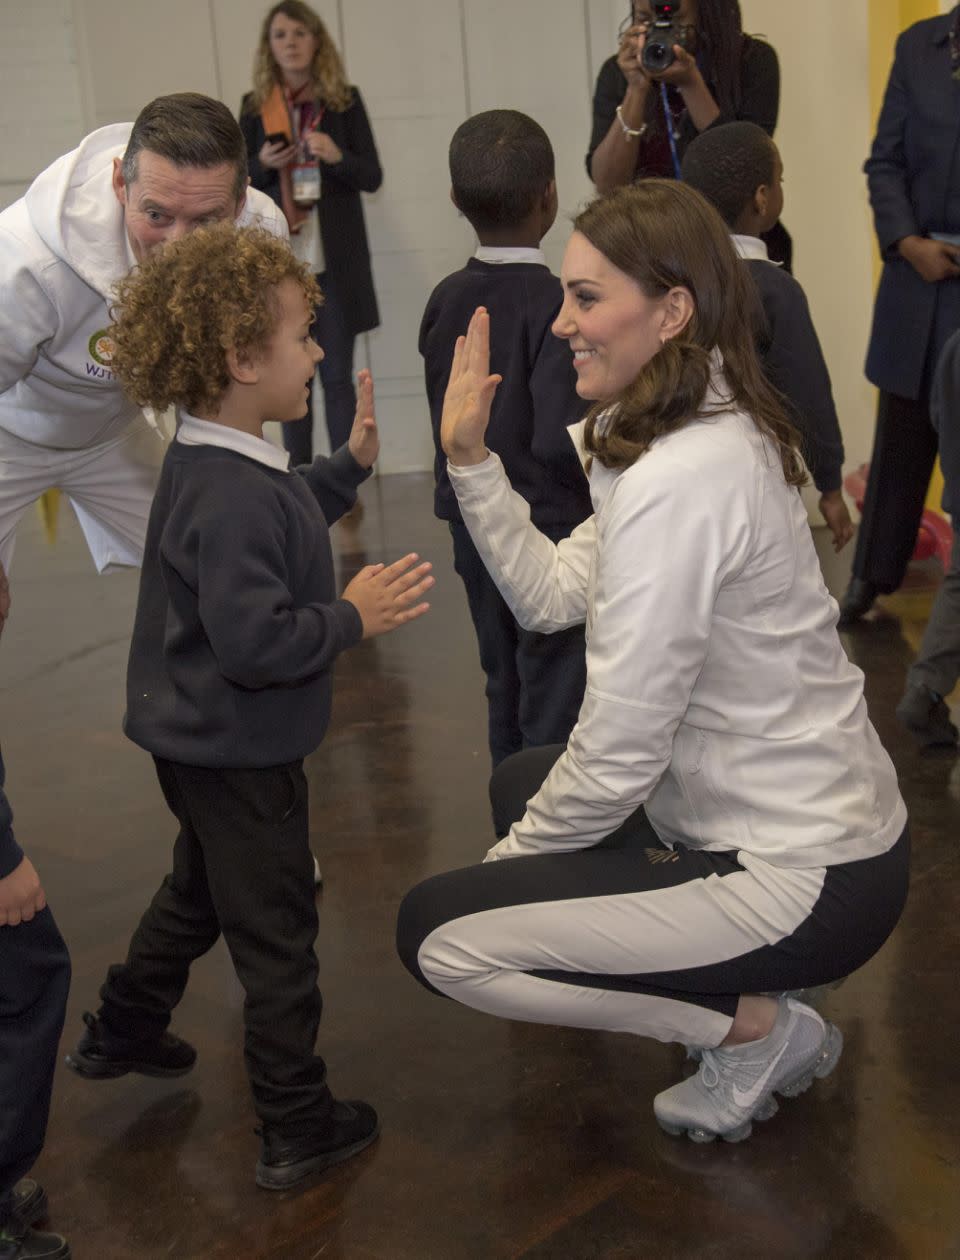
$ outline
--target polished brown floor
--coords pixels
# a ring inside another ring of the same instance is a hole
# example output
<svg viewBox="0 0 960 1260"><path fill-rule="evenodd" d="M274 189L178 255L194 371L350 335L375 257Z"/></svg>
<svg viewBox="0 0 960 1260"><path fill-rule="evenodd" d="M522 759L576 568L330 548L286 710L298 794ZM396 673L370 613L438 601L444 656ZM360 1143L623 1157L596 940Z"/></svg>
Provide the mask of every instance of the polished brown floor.
<svg viewBox="0 0 960 1260"><path fill-rule="evenodd" d="M903 922L882 953L823 1002L847 1037L839 1070L740 1146L699 1147L663 1135L654 1124L650 1098L682 1069L679 1050L615 1035L498 1022L427 995L407 976L393 954L393 916L404 890L428 873L478 860L489 843L483 696L474 643L445 528L432 518L429 478L397 475L367 486L363 521L335 531L343 578L366 562L414 549L435 561L438 583L428 619L348 653L339 666L333 727L310 769L315 846L326 878L318 946L326 1006L320 1041L337 1092L370 1100L382 1112L383 1138L368 1152L300 1193L269 1194L252 1183L257 1146L241 1057L241 993L222 945L199 963L174 1025L200 1049L193 1075L173 1084L135 1077L96 1084L59 1071L46 1150L37 1168L53 1203L52 1224L70 1236L78 1260L241 1258L424 1260L603 1257L918 1260L960 1257L960 771L953 757L921 758L895 723L893 710L936 583L936 565L918 569L884 616L844 640L866 673L871 714L899 769L913 820L915 853L911 898ZM0 648L0 729L19 838L33 856L73 955L75 974L63 1047L73 1043L108 962L121 958L130 932L166 866L173 831L148 758L121 735L122 685L137 576L96 577L69 513L52 548L31 514L21 530L12 580L15 610ZM841 589L850 559L826 558L830 586Z"/></svg>

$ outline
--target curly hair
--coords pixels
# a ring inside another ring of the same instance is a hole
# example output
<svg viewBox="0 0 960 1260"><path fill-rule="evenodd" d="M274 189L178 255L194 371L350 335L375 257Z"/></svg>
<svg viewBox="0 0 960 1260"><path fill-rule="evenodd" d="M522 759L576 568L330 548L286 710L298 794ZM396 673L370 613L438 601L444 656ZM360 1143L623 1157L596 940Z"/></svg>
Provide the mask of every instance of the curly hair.
<svg viewBox="0 0 960 1260"><path fill-rule="evenodd" d="M108 334L115 344L110 367L132 402L162 410L176 404L190 411L216 411L231 379L227 364L227 350L248 351L268 346L280 311L276 288L286 279L297 281L311 305L320 303L320 291L309 269L295 258L286 242L258 228L238 228L230 223L201 228L153 252L117 286Z"/></svg>
<svg viewBox="0 0 960 1260"><path fill-rule="evenodd" d="M685 287L693 297L694 313L682 333L668 341L617 397L600 401L589 410L585 434L585 449L607 468L629 468L659 438L680 429L701 415L710 380L713 352L719 350L723 358L723 373L730 392L727 402L748 414L777 450L787 484L804 485L807 476L798 451L798 434L788 420L780 396L766 380L756 352L755 333L760 316L758 295L746 268L735 253L729 234L717 211L695 189L673 180L652 179L618 189L590 203L574 220L574 228L611 263L635 282L646 297L658 299L675 287ZM610 409L610 420L598 425L599 416Z"/></svg>
<svg viewBox="0 0 960 1260"><path fill-rule="evenodd" d="M270 48L270 27L276 15L281 13L290 20L302 24L315 38L317 45L311 68L311 78L316 99L335 112L343 112L352 105L353 95L340 54L321 18L303 0L282 0L270 9L263 22L259 41L254 59L253 88L249 103L250 112L258 112L271 93L275 85L283 83L282 75Z"/></svg>

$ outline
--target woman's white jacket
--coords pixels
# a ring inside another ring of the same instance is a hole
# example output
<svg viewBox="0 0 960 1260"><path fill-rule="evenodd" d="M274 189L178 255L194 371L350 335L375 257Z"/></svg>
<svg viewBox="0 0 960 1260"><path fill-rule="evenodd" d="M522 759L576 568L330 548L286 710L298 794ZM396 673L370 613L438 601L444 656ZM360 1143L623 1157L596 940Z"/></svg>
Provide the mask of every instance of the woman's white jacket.
<svg viewBox="0 0 960 1260"><path fill-rule="evenodd" d="M642 803L663 841L716 850L741 850L779 866L818 867L874 856L893 845L907 821L894 770L867 716L861 671L847 660L836 631L837 605L825 588L801 497L784 479L778 455L747 416L724 408L660 440L626 471L607 470L594 459L589 475L594 515L557 546L532 527L526 503L511 488L496 454L477 465L449 468L463 517L490 573L522 626L546 632L586 622L588 688L568 746L520 821L489 853L490 859L586 847L597 843ZM581 425L570 432L580 446Z"/></svg>

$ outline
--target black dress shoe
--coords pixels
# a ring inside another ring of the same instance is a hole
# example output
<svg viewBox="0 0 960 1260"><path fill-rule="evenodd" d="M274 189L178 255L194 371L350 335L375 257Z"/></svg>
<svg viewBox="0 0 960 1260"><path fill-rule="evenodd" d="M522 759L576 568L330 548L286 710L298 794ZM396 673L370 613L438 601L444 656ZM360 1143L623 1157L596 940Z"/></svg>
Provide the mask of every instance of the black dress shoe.
<svg viewBox="0 0 960 1260"><path fill-rule="evenodd" d="M89 1078L114 1078L133 1072L156 1077L179 1077L190 1071L196 1060L196 1050L185 1041L168 1032L153 1040L135 1040L119 1038L107 1031L102 1021L86 1011L82 1017L87 1028L74 1051L66 1056L66 1064L81 1076Z"/></svg>
<svg viewBox="0 0 960 1260"><path fill-rule="evenodd" d="M896 709L896 716L918 740L922 748L948 747L957 748L960 736L957 726L952 722L949 709L941 696L933 692L922 683L909 686Z"/></svg>
<svg viewBox="0 0 960 1260"><path fill-rule="evenodd" d="M872 607L879 592L875 584L864 579L853 578L840 602L840 613L838 621L838 626L842 627L851 625L862 618Z"/></svg>
<svg viewBox="0 0 960 1260"><path fill-rule="evenodd" d="M23 1225L30 1227L45 1219L48 1213L48 1203L46 1194L42 1187L32 1178L24 1178L15 1184L12 1193L12 1211Z"/></svg>
<svg viewBox="0 0 960 1260"><path fill-rule="evenodd" d="M37 1231L15 1220L4 1226L0 1226L0 1260L70 1260L71 1252L69 1245L63 1237L57 1234Z"/></svg>
<svg viewBox="0 0 960 1260"><path fill-rule="evenodd" d="M291 1138L266 1127L262 1132L262 1153L256 1167L256 1182L262 1189L283 1190L311 1176L348 1159L372 1143L379 1135L379 1119L374 1109L363 1101L352 1100L345 1102L335 1100L330 1118L314 1131Z"/></svg>

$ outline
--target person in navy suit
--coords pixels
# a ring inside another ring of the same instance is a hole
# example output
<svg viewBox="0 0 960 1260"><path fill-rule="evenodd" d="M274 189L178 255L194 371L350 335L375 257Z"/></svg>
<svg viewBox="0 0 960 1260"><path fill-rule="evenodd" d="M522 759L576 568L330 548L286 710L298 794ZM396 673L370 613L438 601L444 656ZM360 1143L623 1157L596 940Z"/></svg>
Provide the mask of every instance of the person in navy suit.
<svg viewBox="0 0 960 1260"><path fill-rule="evenodd" d="M916 23L900 35L871 153L865 167L883 265L866 364L866 377L880 389L876 434L850 586L841 603L841 625L855 622L869 610L878 594L892 592L900 585L913 550L937 450L937 437L930 420L930 387L939 356L950 334L960 327L960 23L960 5L948 14Z"/></svg>

